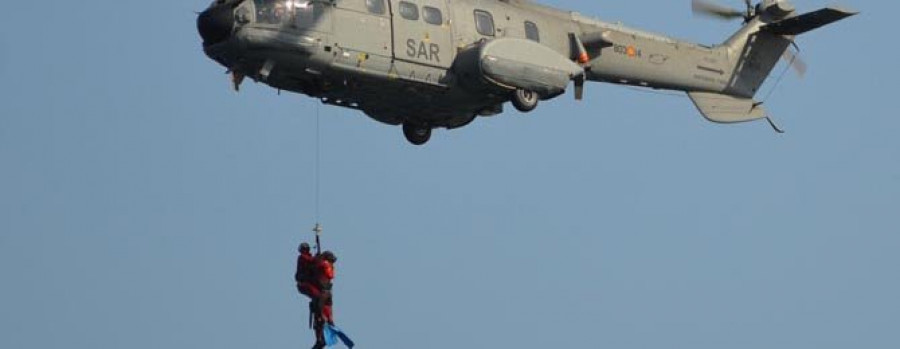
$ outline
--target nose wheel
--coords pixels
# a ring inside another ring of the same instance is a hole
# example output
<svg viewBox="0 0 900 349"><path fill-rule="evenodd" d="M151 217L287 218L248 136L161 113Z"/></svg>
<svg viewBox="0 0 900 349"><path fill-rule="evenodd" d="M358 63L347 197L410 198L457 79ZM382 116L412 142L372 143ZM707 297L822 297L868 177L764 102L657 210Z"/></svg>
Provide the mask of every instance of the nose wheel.
<svg viewBox="0 0 900 349"><path fill-rule="evenodd" d="M514 107L521 112L525 113L533 111L538 105L539 101L539 97L537 93L530 91L522 89L517 89L512 95L511 101Z"/></svg>
<svg viewBox="0 0 900 349"><path fill-rule="evenodd" d="M408 122L403 124L403 131L404 135L409 142L415 145L422 145L428 142L431 136L432 130L428 125L416 123Z"/></svg>

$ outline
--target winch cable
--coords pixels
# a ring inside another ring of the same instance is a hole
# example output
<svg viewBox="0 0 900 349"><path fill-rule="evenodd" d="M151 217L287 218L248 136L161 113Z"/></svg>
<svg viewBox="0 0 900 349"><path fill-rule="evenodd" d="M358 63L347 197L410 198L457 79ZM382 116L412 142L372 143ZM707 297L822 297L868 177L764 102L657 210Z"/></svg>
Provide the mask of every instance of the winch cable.
<svg viewBox="0 0 900 349"><path fill-rule="evenodd" d="M320 119L321 109L321 104L317 100L315 115L315 158L314 171L315 195L314 193L315 219L316 223L313 229L315 233L316 243L316 251L318 255L322 252L320 238L322 231L320 212L321 200L321 123Z"/></svg>

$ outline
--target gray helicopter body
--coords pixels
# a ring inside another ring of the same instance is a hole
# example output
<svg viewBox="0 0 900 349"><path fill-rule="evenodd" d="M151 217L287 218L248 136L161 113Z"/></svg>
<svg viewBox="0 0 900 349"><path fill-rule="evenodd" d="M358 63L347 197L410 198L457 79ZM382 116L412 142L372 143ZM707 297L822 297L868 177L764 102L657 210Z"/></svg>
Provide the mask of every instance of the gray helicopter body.
<svg viewBox="0 0 900 349"><path fill-rule="evenodd" d="M197 19L206 54L232 72L236 90L245 76L278 89L310 95L328 104L358 109L379 122L404 126L404 133L413 144L426 143L433 128L459 128L479 117L501 114L505 103L511 101L519 111L532 111L539 101L560 96L574 83L576 98L580 99L585 80L687 92L706 119L724 123L749 121L767 117L765 111L752 98L792 42L794 36L854 14L834 7L798 16L788 2L766 1L748 10L745 25L723 44L712 47L681 41L521 0L218 0Z"/></svg>

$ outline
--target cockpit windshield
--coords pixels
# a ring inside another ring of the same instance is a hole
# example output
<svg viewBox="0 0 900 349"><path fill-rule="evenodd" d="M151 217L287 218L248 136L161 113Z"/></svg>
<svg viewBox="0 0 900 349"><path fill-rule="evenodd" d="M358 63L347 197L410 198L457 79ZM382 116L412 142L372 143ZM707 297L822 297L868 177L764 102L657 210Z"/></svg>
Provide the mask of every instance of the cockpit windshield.
<svg viewBox="0 0 900 349"><path fill-rule="evenodd" d="M291 24L302 27L308 27L314 25L315 21L321 14L323 10L322 4L311 0L254 0L256 11L256 21L265 24Z"/></svg>

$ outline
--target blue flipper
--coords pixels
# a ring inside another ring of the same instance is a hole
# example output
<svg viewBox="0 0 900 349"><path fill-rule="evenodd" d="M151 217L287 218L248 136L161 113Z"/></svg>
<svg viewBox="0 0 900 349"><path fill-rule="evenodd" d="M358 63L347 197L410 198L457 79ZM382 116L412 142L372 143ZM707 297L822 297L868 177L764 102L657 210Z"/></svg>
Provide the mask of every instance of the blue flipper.
<svg viewBox="0 0 900 349"><path fill-rule="evenodd" d="M338 343L337 334L334 328L330 325L326 325L323 330L324 338L326 346L331 347L337 344Z"/></svg>
<svg viewBox="0 0 900 349"><path fill-rule="evenodd" d="M340 339L341 342L349 348L352 349L355 345L355 343L340 329L334 325L328 324L325 328L326 345L331 346L337 344L337 339Z"/></svg>
<svg viewBox="0 0 900 349"><path fill-rule="evenodd" d="M340 332L337 332L338 337L348 348L352 349L355 345L355 343L342 331L338 331Z"/></svg>

